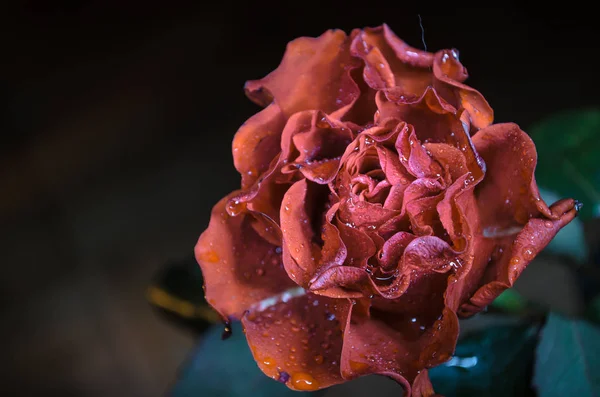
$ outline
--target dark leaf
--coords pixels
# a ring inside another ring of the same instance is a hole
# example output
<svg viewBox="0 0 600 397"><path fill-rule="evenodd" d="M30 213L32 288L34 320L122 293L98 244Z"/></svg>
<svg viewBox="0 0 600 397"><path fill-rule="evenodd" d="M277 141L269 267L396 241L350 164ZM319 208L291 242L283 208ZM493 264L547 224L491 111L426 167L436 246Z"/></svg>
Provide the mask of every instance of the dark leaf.
<svg viewBox="0 0 600 397"><path fill-rule="evenodd" d="M463 397L476 396L481 397L528 396L533 395L529 387L531 366L532 366L536 339L536 326L522 325L490 327L484 330L471 333L466 337L460 340L457 346L454 357L444 364L430 370L430 376L436 392L448 397Z"/></svg>
<svg viewBox="0 0 600 397"><path fill-rule="evenodd" d="M542 336L536 354L536 360L533 384L542 397L565 396L591 397L600 395L600 329L582 320L571 320L556 314L551 313L545 326L542 331Z"/></svg>

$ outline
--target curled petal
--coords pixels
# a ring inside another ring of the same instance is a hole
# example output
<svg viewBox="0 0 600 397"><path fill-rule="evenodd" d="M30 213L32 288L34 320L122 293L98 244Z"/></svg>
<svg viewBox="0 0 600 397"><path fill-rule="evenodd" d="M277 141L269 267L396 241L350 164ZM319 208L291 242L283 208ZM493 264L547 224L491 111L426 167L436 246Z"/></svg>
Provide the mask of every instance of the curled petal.
<svg viewBox="0 0 600 397"><path fill-rule="evenodd" d="M409 243L415 239L415 235L402 231L400 231L388 239L384 244L379 254L379 260L381 267L387 270L392 270L398 267L401 257Z"/></svg>
<svg viewBox="0 0 600 397"><path fill-rule="evenodd" d="M283 198L280 215L284 249L283 259L286 270L292 279L302 286L306 286L316 268L321 252L321 248L316 242L317 235L313 223L314 215L319 213L319 205L324 202L326 197L321 196L325 190L321 186L310 183L303 179L291 186Z"/></svg>
<svg viewBox="0 0 600 397"><path fill-rule="evenodd" d="M272 159L276 157L280 150L281 132L285 124L286 120L278 106L273 103L266 108L249 119L241 126L234 137L232 146L234 163L235 167L242 176L242 188L246 189L253 185L262 173L268 169Z"/></svg>
<svg viewBox="0 0 600 397"><path fill-rule="evenodd" d="M445 272L457 266L453 262L458 257L458 253L451 248L446 242L435 236L423 236L415 239L409 243L404 252L403 259L403 269L413 268L430 271L439 272Z"/></svg>
<svg viewBox="0 0 600 397"><path fill-rule="evenodd" d="M330 30L316 38L302 37L294 40L288 44L284 57L278 68L262 79L246 82L246 95L260 105L265 106L273 101L279 106L286 117L303 110L321 110L329 114L338 110L338 118L349 109L357 98L359 93L359 88L350 75L350 70L356 67L356 60L351 57L346 34L340 30Z"/></svg>
<svg viewBox="0 0 600 397"><path fill-rule="evenodd" d="M536 219L530 219L516 237L510 235L493 238L486 243L494 247L482 280L481 286L473 295L460 309L461 316L467 317L480 311L493 301L496 297L506 289L512 287L514 283L521 273L531 261L554 237L559 230L575 218L577 211L575 207L575 201L571 199L564 199L550 207L552 220ZM481 251L485 251L482 244Z"/></svg>
<svg viewBox="0 0 600 397"><path fill-rule="evenodd" d="M462 151L455 147L444 143L425 143L424 146L434 160L439 163L444 171L446 185L448 186L453 182L468 172L467 163Z"/></svg>
<svg viewBox="0 0 600 397"><path fill-rule="evenodd" d="M476 90L462 83L466 79L468 75L466 70L458 60L458 52L455 50L444 50L436 53L433 65L433 70L436 80L434 86L441 94L444 98L457 108L462 107L467 111L470 117L471 124L477 129L486 127L492 123L493 119L493 111L483 96Z"/></svg>
<svg viewBox="0 0 600 397"><path fill-rule="evenodd" d="M405 388L407 395L411 395L411 383L418 389L427 385L420 383L426 380L417 377L424 369L438 364L448 359L453 352L458 332L458 322L455 315L443 305L443 297L440 293L444 288L447 276L439 274L423 276L414 284L396 301L374 299L369 318L353 309L345 330L341 369L343 378L350 379L372 373L385 375L393 378Z"/></svg>
<svg viewBox="0 0 600 397"><path fill-rule="evenodd" d="M369 278L368 274L364 269L350 266L336 266L328 269L317 277L310 285L310 291L321 295L336 298L360 298L365 296L365 290L369 288Z"/></svg>
<svg viewBox="0 0 600 397"><path fill-rule="evenodd" d="M431 83L433 77L428 68L432 62L432 54L412 48L401 40L386 26L374 28L367 28L355 34L351 46L352 55L361 58L365 64L363 78L371 88L378 90L395 87L406 95L413 96L420 96Z"/></svg>
<svg viewBox="0 0 600 397"><path fill-rule="evenodd" d="M254 303L279 293L294 285L282 267L279 247L274 246L257 234L253 226L256 220L251 214L246 212L234 217L229 216L224 208L230 197L224 197L213 209L209 226L199 239L195 247L195 255L204 275L206 299L225 319L230 318L239 319L244 311Z"/></svg>
<svg viewBox="0 0 600 397"><path fill-rule="evenodd" d="M342 345L341 335L351 306L347 300L339 300L301 292L289 294L287 298L274 299L268 304L248 311L241 320L252 352L259 367L267 376L285 383L291 389L302 391L316 390L343 382L340 372L340 360Z"/></svg>
<svg viewBox="0 0 600 397"><path fill-rule="evenodd" d="M487 164L487 172L485 178L476 188L476 194L480 209L482 226L486 235L500 234L512 228L524 225L530 218L542 215L549 217L553 216L545 203L541 200L534 176L534 171L537 160L537 156L534 143L516 124L510 123L492 125L479 131L473 138L474 145Z"/></svg>
<svg viewBox="0 0 600 397"><path fill-rule="evenodd" d="M411 101L403 99L393 92L378 92L376 99L381 120L388 118L396 118L412 125L418 139L424 143L445 143L453 146L461 150L465 156L467 167L476 179L480 179L485 171L485 164L476 151L468 131L466 131L456 109L439 96L435 89L428 88L420 98Z"/></svg>

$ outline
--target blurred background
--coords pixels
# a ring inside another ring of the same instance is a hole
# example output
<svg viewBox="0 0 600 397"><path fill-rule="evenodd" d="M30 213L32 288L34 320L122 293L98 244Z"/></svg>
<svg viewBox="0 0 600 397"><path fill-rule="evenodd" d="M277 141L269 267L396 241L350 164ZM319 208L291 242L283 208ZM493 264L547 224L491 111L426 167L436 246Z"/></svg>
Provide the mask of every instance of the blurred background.
<svg viewBox="0 0 600 397"><path fill-rule="evenodd" d="M276 9L265 2L222 3L208 6L145 2L61 1L22 1L0 6L0 127L0 259L2 264L0 294L3 369L0 373L0 395L123 396L161 396L170 389L182 364L197 342L196 335L159 317L146 300L146 289L165 264L189 257L199 234L206 228L212 204L239 185L230 152L232 137L239 125L259 109L242 94L244 81L264 76L278 65L287 42L298 36L316 36L329 28L350 29L387 23L401 38L417 48L423 48L420 15L428 50L456 47L471 76L467 83L481 91L494 109L497 121L515 121L524 129L561 110L599 105L596 53L598 26L591 12L572 2L556 9L518 6L505 3L503 7L434 9L396 2L345 3L337 8L297 1Z"/></svg>

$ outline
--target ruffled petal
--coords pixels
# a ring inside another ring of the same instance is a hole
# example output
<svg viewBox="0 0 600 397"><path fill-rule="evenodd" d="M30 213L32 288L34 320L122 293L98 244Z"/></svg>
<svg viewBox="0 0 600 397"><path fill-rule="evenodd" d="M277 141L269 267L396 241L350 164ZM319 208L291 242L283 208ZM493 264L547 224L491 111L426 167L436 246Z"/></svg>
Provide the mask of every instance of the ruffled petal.
<svg viewBox="0 0 600 397"><path fill-rule="evenodd" d="M429 69L433 61L433 54L421 51L409 46L397 37L386 25L374 28L366 28L354 36L351 46L351 51L353 56L361 58L365 64L363 75L365 81L372 89L379 90L395 87L405 95L414 96L420 96L431 83L433 76Z"/></svg>
<svg viewBox="0 0 600 397"><path fill-rule="evenodd" d="M337 111L336 115L339 119L352 105L359 95L359 88L350 75L350 71L357 66L355 59L350 56L347 34L340 30L329 30L317 38L301 37L290 42L278 68L262 79L247 82L245 87L247 96L252 100L260 105L265 106L273 101L279 106L285 116L289 117L296 112L306 110L320 110L329 114Z"/></svg>
<svg viewBox="0 0 600 397"><path fill-rule="evenodd" d="M434 86L446 100L458 109L460 107L466 110L468 113L471 125L477 129L486 127L493 122L493 110L483 96L476 90L462 83L468 77L468 73L462 64L458 61L458 52L455 50L443 50L436 53L433 65L433 72L436 78Z"/></svg>
<svg viewBox="0 0 600 397"><path fill-rule="evenodd" d="M417 137L423 144L430 143L445 143L453 146L462 151L465 157L467 166L477 180L485 171L485 164L475 149L469 133L465 128L457 113L456 109L439 96L435 89L428 88L420 98L406 98L392 91L378 92L376 99L379 111L379 119L395 118L412 125Z"/></svg>
<svg viewBox="0 0 600 397"><path fill-rule="evenodd" d="M493 125L479 131L474 137L473 141L488 167L486 178L475 188L476 200L481 221L482 235L478 238L476 255L482 263L474 268L485 269L473 295L460 309L461 316L469 316L481 310L507 288L511 287L518 276L538 253L546 246L559 230L571 221L577 215L576 202L571 199L562 200L549 207L541 200L534 176L537 155L532 140L513 123Z"/></svg>
<svg viewBox="0 0 600 397"><path fill-rule="evenodd" d="M242 188L247 189L255 183L262 173L266 171L274 158L279 154L280 148L281 135L286 119L279 108L276 104L272 104L249 119L240 127L234 137L232 146L234 165L242 177Z"/></svg>
<svg viewBox="0 0 600 397"><path fill-rule="evenodd" d="M342 332L351 306L348 301L307 294L300 289L296 289L275 297L268 303L249 310L241 320L253 355L261 370L268 376L286 384L291 389L303 391L318 390L344 381L340 374L340 360L342 345Z"/></svg>
<svg viewBox="0 0 600 397"><path fill-rule="evenodd" d="M326 209L328 189L324 186L312 183L303 179L293 184L283 198L280 215L283 240L283 263L290 277L299 285L307 287L321 260L322 246L320 231L322 226L314 223L315 219L318 219Z"/></svg>
<svg viewBox="0 0 600 397"><path fill-rule="evenodd" d="M491 253L480 287L460 309L461 316L468 317L482 310L506 289L512 287L518 277L531 261L554 237L559 230L575 218L577 214L574 199L564 199L550 207L551 219L530 219L524 227L516 236L512 235L489 239L479 247L480 252L485 252L485 245Z"/></svg>
<svg viewBox="0 0 600 397"><path fill-rule="evenodd" d="M441 274L427 274L414 281L404 295L395 300L374 299L368 316L353 309L345 330L341 369L343 378L350 379L373 373L391 377L405 388L407 395L411 395L411 383L418 390L427 385L425 379L418 377L424 369L437 365L447 360L453 352L458 334L458 322L454 313L444 306L444 298L440 291L444 291L448 276Z"/></svg>
<svg viewBox="0 0 600 397"><path fill-rule="evenodd" d="M487 172L485 178L476 188L476 194L480 209L482 226L486 235L494 235L506 233L513 228L523 226L530 218L542 215L548 217L552 216L547 205L541 199L534 176L534 172L537 160L537 155L534 143L516 124L510 123L493 125L481 130L472 138L479 154L483 157L487 166Z"/></svg>
<svg viewBox="0 0 600 397"><path fill-rule="evenodd" d="M202 270L205 282L205 290L207 301L226 319L230 318L239 319L244 311L257 302L279 293L295 284L289 278L282 266L280 248L271 244L260 236L254 229L256 218L246 212L234 217L228 215L225 208L230 197L224 197L213 209L209 226L199 239L195 247L195 256Z"/></svg>

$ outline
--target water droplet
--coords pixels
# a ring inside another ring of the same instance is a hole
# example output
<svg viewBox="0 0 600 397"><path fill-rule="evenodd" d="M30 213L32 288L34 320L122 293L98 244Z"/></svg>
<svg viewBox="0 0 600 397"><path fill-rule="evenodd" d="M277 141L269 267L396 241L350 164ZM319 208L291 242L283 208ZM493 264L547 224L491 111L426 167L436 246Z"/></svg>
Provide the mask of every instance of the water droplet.
<svg viewBox="0 0 600 397"><path fill-rule="evenodd" d="M550 221L545 221L544 224L546 228L553 228L553 223Z"/></svg>
<svg viewBox="0 0 600 397"><path fill-rule="evenodd" d="M330 126L330 125L325 117L321 117L316 123L316 126L319 128L329 128Z"/></svg>
<svg viewBox="0 0 600 397"><path fill-rule="evenodd" d="M291 383L294 388L298 390L304 391L308 391L317 390L319 387L318 383L313 376L307 373L301 372L297 372L292 375L291 379Z"/></svg>
<svg viewBox="0 0 600 397"><path fill-rule="evenodd" d="M526 260L530 260L534 258L535 256L535 248L533 247L526 247L523 252L523 255Z"/></svg>
<svg viewBox="0 0 600 397"><path fill-rule="evenodd" d="M275 361L273 358L269 357L264 357L262 361L264 365L270 368L274 367L275 365Z"/></svg>
<svg viewBox="0 0 600 397"><path fill-rule="evenodd" d="M322 364L324 360L323 356L321 355L315 355L314 357L314 361L318 364Z"/></svg>
<svg viewBox="0 0 600 397"><path fill-rule="evenodd" d="M296 356L292 354L291 353L288 357L290 361L294 361L296 360Z"/></svg>
<svg viewBox="0 0 600 397"><path fill-rule="evenodd" d="M277 254L281 254L282 252L282 247L279 247L279 246L275 248L275 253Z"/></svg>
<svg viewBox="0 0 600 397"><path fill-rule="evenodd" d="M259 268L256 269L256 273L259 277L260 276L264 275L265 271L263 270L265 269Z"/></svg>
<svg viewBox="0 0 600 397"><path fill-rule="evenodd" d="M227 213L231 216L235 216L239 215L242 211L244 211L246 207L246 203L244 202L240 202L240 201L236 199L231 199L227 204L227 209L226 207Z"/></svg>
<svg viewBox="0 0 600 397"><path fill-rule="evenodd" d="M221 339L224 340L228 339L232 334L232 330L231 323L228 321L227 320L224 324L224 329L221 336Z"/></svg>

